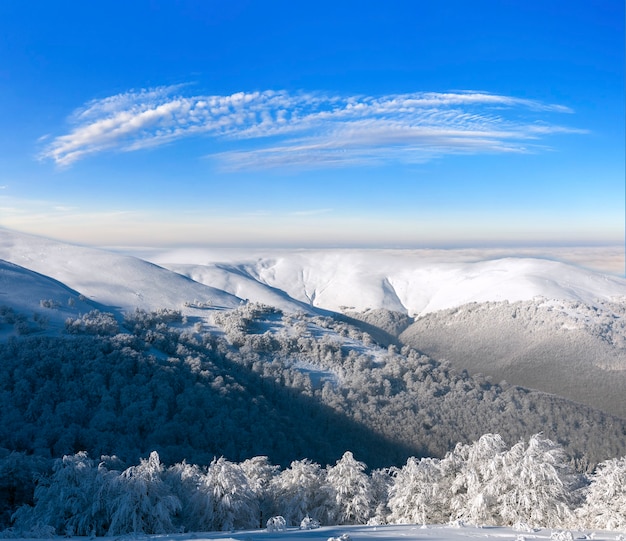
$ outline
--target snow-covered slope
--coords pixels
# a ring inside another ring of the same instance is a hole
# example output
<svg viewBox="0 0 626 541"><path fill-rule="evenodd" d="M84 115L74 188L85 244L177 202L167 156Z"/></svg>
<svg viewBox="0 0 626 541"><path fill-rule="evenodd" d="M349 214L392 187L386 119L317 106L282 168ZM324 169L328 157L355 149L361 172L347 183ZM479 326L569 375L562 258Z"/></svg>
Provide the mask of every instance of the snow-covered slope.
<svg viewBox="0 0 626 541"><path fill-rule="evenodd" d="M197 282L211 286L230 293L240 298L273 306L285 311L294 312L298 311L311 312L311 305L293 298L279 288L263 283L257 278L239 265L220 264L210 265L170 264L166 267L175 272L188 277Z"/></svg>
<svg viewBox="0 0 626 541"><path fill-rule="evenodd" d="M95 249L67 244L11 231L0 229L0 259L52 278L90 299L113 309L131 310L138 308L153 310L160 308L174 308L186 311L185 303L231 308L240 305L240 299L221 290L207 286L138 258Z"/></svg>
<svg viewBox="0 0 626 541"><path fill-rule="evenodd" d="M79 294L63 284L45 276L6 261L0 260L0 304L14 309L19 312L34 312L54 305L67 314L93 309L95 306L80 298Z"/></svg>
<svg viewBox="0 0 626 541"><path fill-rule="evenodd" d="M0 304L1 310L11 309L16 314L23 317L13 323L31 332L38 330L58 330L62 328L67 317L75 317L79 314L88 312L101 306L84 298L80 294L61 283L42 275L6 261L0 260ZM0 338L14 334L15 328L5 327L0 329ZM15 316L9 319L16 320Z"/></svg>
<svg viewBox="0 0 626 541"><path fill-rule="evenodd" d="M538 299L530 301L470 304L461 307L424 315L419 318L400 334L400 341L438 359L445 359L456 369L491 377L495 381L505 380L509 383L560 395L571 400L583 403L626 419L626 401L622 398L626 384L626 307L624 303L599 302L593 307L578 302Z"/></svg>
<svg viewBox="0 0 626 541"><path fill-rule="evenodd" d="M474 302L531 300L536 297L580 301L592 305L596 300L626 297L626 280L573 265L544 259L507 257L493 260L468 260L461 252L422 250L295 250L245 256L238 254L225 263L210 252L165 253L155 258L160 264L196 278L206 283L216 279L224 289L235 294L242 292L248 298L269 301L278 289L302 303L334 311L350 310L357 311L382 308L417 316ZM274 288L274 293L261 289L259 283ZM244 282L254 284L254 288L241 286ZM190 267L180 264L196 264Z"/></svg>

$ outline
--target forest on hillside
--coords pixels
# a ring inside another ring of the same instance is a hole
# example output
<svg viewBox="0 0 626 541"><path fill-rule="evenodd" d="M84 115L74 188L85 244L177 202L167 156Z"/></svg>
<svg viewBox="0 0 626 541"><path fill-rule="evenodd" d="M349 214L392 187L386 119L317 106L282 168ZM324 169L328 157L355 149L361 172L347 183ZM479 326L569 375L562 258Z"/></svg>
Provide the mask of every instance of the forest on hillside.
<svg viewBox="0 0 626 541"><path fill-rule="evenodd" d="M233 310L214 311L212 326L188 319L175 310L132 311L119 323L113 315L95 310L67 321L63 336L47 335L32 326L0 345L0 446L3 474L4 526L19 518L25 525L48 505L42 491L63 470L71 477L90 471L89 479L119 479L106 490L119 490L123 479L136 479L142 467L151 468L153 479L187 466L195 472L190 478L195 491L201 484L198 475L206 475L217 462L242 463L264 457L272 473L293 463L334 464L348 451L372 468L370 483L383 482L372 471L384 469L398 478L402 469L442 461L458 444L467 445L487 434L499 434L498 454L540 432L568 455L559 459L577 479L575 491L589 483L583 479L600 464L626 455L626 421L558 397L459 372L408 347L379 347L373 337L344 318L285 313L269 306L249 302ZM383 519L404 520L400 511L395 514L384 494L389 478L376 489ZM174 517L183 496L176 491L158 505ZM24 322L8 311L0 312L0 325L23 326ZM113 527L109 516L96 531ZM582 501L567 501L568 507L577 508ZM18 487L5 480L17 475ZM367 521L378 513L368 507ZM118 504L127 497L117 493Z"/></svg>
<svg viewBox="0 0 626 541"><path fill-rule="evenodd" d="M127 314L121 326L111 314L95 311L67 321L64 336L21 335L0 344L0 407L3 413L0 423L0 447L54 458L86 450L91 456L114 455L133 462L155 449L167 464L185 460L206 465L217 455L234 461L262 455L283 466L295 459L307 458L330 464L350 449L372 467L399 465L410 456L443 456L459 441L467 443L486 433L499 433L509 445L540 431L563 446L582 471L606 459L626 454L626 421L552 395L494 383L487 379L454 370L410 348L378 347L370 335L338 318L283 313L272 307L250 303L233 310L216 311L217 330L186 320L177 310L137 311Z"/></svg>
<svg viewBox="0 0 626 541"><path fill-rule="evenodd" d="M430 313L409 322L394 335L396 339L435 358L448 360L452 367L491 376L496 381L505 380L514 384L557 394L626 419L626 403L623 399L623 391L626 385L626 304L623 300L597 300L593 306L577 301L553 300L538 298L531 301L473 303L446 310ZM356 316L373 320L376 314ZM496 335L507 339L494 339ZM382 325L386 321L379 316Z"/></svg>

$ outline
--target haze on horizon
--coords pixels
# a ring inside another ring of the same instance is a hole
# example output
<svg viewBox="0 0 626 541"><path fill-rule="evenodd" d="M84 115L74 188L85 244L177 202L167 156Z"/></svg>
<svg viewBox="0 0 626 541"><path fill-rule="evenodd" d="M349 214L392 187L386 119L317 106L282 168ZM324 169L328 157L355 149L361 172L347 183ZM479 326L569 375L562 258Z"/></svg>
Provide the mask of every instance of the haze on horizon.
<svg viewBox="0 0 626 541"><path fill-rule="evenodd" d="M0 4L0 117L0 226L83 244L134 247L179 245L429 247L622 245L624 241L624 4L616 0L597 3L558 0L546 6L535 2L483 0L469 4L458 0L435 5L393 0L375 10L356 3L228 2L103 1L89 2Z"/></svg>

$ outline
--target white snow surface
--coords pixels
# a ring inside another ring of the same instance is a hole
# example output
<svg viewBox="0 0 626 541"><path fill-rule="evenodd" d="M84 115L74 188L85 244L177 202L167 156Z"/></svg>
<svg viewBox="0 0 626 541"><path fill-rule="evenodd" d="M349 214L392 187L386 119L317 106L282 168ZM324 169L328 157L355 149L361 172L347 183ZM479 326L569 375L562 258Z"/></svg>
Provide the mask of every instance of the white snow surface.
<svg viewBox="0 0 626 541"><path fill-rule="evenodd" d="M196 303L220 307L232 308L240 304L241 300L221 290L207 286L138 258L107 251L73 245L11 231L0 228L0 259L54 279L89 299L111 308L130 310L137 308L152 310L163 308L179 309L184 313L194 310L185 309L185 303ZM31 289L32 285L26 285L23 278L19 287L20 293L29 297L39 295L43 298L48 298L50 294Z"/></svg>
<svg viewBox="0 0 626 541"><path fill-rule="evenodd" d="M330 250L299 250L262 253L256 252L247 257L239 252L225 262L225 252L216 253L197 251L172 252L157 254L152 259L167 267L206 283L214 283L234 294L256 300L262 298L269 304L279 305L287 302L281 293L310 306L336 311L384 308L416 316L473 302L531 300L538 297L579 301L593 305L595 301L626 297L626 279L555 260L524 257L507 257L483 260L470 258L464 250ZM261 284L273 288L263 290Z"/></svg>
<svg viewBox="0 0 626 541"><path fill-rule="evenodd" d="M517 541L546 540L563 541L581 539L593 539L597 541L626 541L626 533L611 531L579 531L542 529L538 530L521 530L503 527L442 526L395 525L384 525L380 526L331 526L308 530L300 530L292 528L273 532L262 530L153 535L133 534L114 537L119 541L143 540L148 541L209 541L213 540L230 541L329 541L333 539L349 541L372 541L376 540L387 541L463 541L479 539ZM66 538L67 540L84 541L84 537ZM57 537L48 539L62 539Z"/></svg>

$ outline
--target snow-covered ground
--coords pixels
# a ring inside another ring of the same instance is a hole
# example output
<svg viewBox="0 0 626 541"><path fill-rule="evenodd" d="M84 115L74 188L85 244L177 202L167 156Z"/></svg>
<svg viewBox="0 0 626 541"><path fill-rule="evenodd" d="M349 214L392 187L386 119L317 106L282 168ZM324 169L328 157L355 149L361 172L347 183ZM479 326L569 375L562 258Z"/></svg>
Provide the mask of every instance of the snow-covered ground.
<svg viewBox="0 0 626 541"><path fill-rule="evenodd" d="M535 530L528 530L499 527L447 526L385 525L381 526L332 526L309 530L301 530L290 528L284 531L271 532L266 530L257 530L230 532L215 532L155 535L138 534L114 537L117 541L130 540L161 541L208 541L213 540L236 541L331 541L368 541L372 540L389 541L459 541L483 539L487 540L518 541L540 540L567 541L590 539L598 541L626 541L626 532L602 531L553 530L549 529ZM83 536L74 538L64 538L77 541L86 539Z"/></svg>

